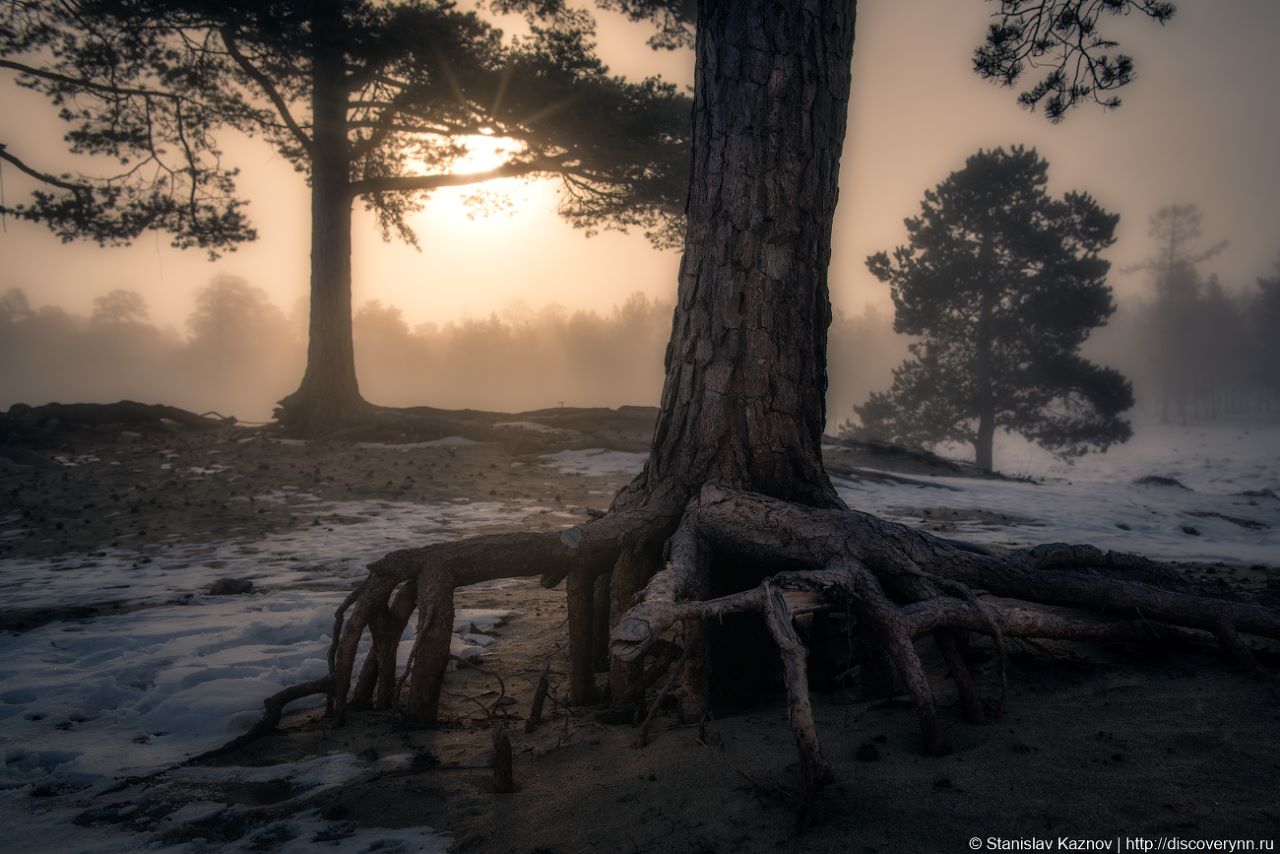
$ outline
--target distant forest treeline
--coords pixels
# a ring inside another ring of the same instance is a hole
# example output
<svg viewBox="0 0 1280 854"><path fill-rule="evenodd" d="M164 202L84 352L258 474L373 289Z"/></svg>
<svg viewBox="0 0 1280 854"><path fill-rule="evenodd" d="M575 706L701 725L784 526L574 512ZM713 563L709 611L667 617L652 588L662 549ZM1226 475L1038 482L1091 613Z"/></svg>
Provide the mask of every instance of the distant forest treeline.
<svg viewBox="0 0 1280 854"><path fill-rule="evenodd" d="M242 278L218 277L201 289L183 332L151 323L144 300L132 291L114 290L97 298L89 317L31 303L23 291L12 289L0 295L0 408L19 402L140 400L167 403L202 412L212 410L254 422L269 419L273 403L297 387L303 366L306 319L298 309L288 314ZM354 329L360 384L366 398L384 405L418 405L515 411L556 406L657 404L661 390L664 351L670 332L672 304L635 294L608 313L514 306L486 318L411 327L400 309L371 300L355 311ZM1211 282L1181 293L1175 311L1158 299L1127 304L1088 344L1091 357L1116 367L1132 379L1145 415L1196 420L1222 414L1276 413L1280 402L1280 278L1237 296ZM892 369L906 356L908 339L893 332L891 316L870 309L859 316L836 315L830 333L828 415L833 428L873 391L888 387Z"/></svg>
<svg viewBox="0 0 1280 854"><path fill-rule="evenodd" d="M1201 277L1192 265L1183 264L1157 274L1148 298L1121 306L1111 321L1091 338L1088 347L1094 358L1118 368L1134 382L1140 415L1180 423L1230 417L1270 417L1280 414L1280 263L1270 278L1259 278L1254 286L1238 290L1225 288L1216 276Z"/></svg>
<svg viewBox="0 0 1280 854"><path fill-rule="evenodd" d="M218 277L200 290L183 332L153 325L142 297L129 290L116 290L97 298L88 318L53 306L34 306L23 291L13 288L0 296L0 408L18 402L142 400L167 403L200 412L212 410L252 421L268 420L275 402L296 388L303 369L306 327L305 308L287 314L242 278ZM535 310L517 304L486 318L411 327L399 308L371 300L355 311L354 331L360 385L367 399L387 406L420 405L514 411L559 406L654 404L659 401L673 306L637 293L608 313L569 310L554 305ZM838 317L833 325L831 415L840 418L887 376L905 353L905 340L893 333L889 317L870 312L855 318Z"/></svg>

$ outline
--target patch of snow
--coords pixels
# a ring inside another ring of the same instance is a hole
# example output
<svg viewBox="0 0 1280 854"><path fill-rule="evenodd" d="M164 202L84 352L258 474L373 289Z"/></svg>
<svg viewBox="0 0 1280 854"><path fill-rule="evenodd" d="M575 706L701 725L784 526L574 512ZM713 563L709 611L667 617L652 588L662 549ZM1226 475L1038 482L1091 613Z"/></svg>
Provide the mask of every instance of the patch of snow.
<svg viewBox="0 0 1280 854"><path fill-rule="evenodd" d="M215 464L208 466L191 466L186 468L186 472L197 475L210 475L219 473L230 470L229 466L222 464Z"/></svg>
<svg viewBox="0 0 1280 854"><path fill-rule="evenodd" d="M325 653L340 592L281 592L266 596L224 597L194 606L149 609L75 624L53 623L8 639L0 649L0 671L8 684L25 686L32 694L0 705L0 746L5 758L0 787L42 782L67 776L92 780L161 769L232 739L260 716L263 700L288 684L318 678L327 672Z"/></svg>
<svg viewBox="0 0 1280 854"><path fill-rule="evenodd" d="M648 457L647 453L626 452L599 448L592 449L570 450L542 456L545 465L556 468L566 473L593 476L603 476L621 474L638 474Z"/></svg>
<svg viewBox="0 0 1280 854"><path fill-rule="evenodd" d="M263 699L287 685L324 676L334 609L365 572L365 564L393 549L456 538L477 530L515 524L538 511L536 507L498 502L419 504L385 501L321 502L304 493L282 493L296 511L320 523L259 539L164 545L145 554L116 549L95 554L0 560L0 609L57 608L114 601L137 610L73 622L56 621L0 641L0 822L11 826L34 801L28 795L32 786L105 785L112 777L160 770L232 739L260 716ZM460 608L455 615L453 652L467 658L480 654L511 611ZM210 583L223 577L252 579L256 592L242 596L205 596ZM415 633L412 622L401 645L401 660L406 659ZM307 698L294 708L320 703L320 698Z"/></svg>
<svg viewBox="0 0 1280 854"><path fill-rule="evenodd" d="M511 421L509 422L501 422L493 424L493 427L500 429L515 429L541 433L552 434L562 433L566 431L537 422L525 421Z"/></svg>
<svg viewBox="0 0 1280 854"><path fill-rule="evenodd" d="M514 615L510 610L490 609L459 609L455 615L453 625L453 632L463 632L490 631L502 625Z"/></svg>
<svg viewBox="0 0 1280 854"><path fill-rule="evenodd" d="M913 475L916 479L951 487L946 491L892 483L836 481L838 491L849 506L915 525L944 515L937 511L959 511L962 518L940 534L983 543L1018 547L1047 542L1078 542L1172 560L1229 562L1273 565L1280 561L1280 501L1262 494L1244 495L1245 491L1280 490L1280 428L1177 428L1162 426L1139 432L1134 442L1066 464L1033 447L996 458L1003 470L1043 478L1037 483ZM1150 474L1176 478L1191 489L1136 485L1133 481ZM964 520L967 511L987 511L979 518Z"/></svg>
<svg viewBox="0 0 1280 854"><path fill-rule="evenodd" d="M456 611L452 628L454 635L451 639L450 650L452 654L464 659L469 659L477 657L496 641L495 637L488 633L503 625L515 613L507 610L481 609L460 609ZM398 658L401 664L406 664L411 646L412 627L410 627L411 634L401 642Z"/></svg>
<svg viewBox="0 0 1280 854"><path fill-rule="evenodd" d="M475 440L461 436L453 435L434 440L410 443L399 443L361 442L355 443L355 447L365 449L388 449L400 451L408 451L426 448L467 446L483 444Z"/></svg>
<svg viewBox="0 0 1280 854"><path fill-rule="evenodd" d="M290 763L261 766L189 766L172 769L165 776L165 780L202 788L210 783L229 784L288 782L296 792L312 795L334 788L359 777L369 765L348 752L304 758ZM378 763L385 770L408 766L412 756L402 754L392 757L386 757Z"/></svg>
<svg viewBox="0 0 1280 854"><path fill-rule="evenodd" d="M369 500L324 502L309 493L277 491L254 499L285 504L306 522L291 530L249 541L234 539L167 545L144 553L122 548L105 549L92 554L64 554L46 558L0 558L0 610L54 608L108 603L152 606L194 599L221 577L251 579L256 589L279 589L304 585L347 589L364 576L367 564L393 550L437 542L496 525L514 525L546 508L498 501L420 504L400 501Z"/></svg>
<svg viewBox="0 0 1280 854"><path fill-rule="evenodd" d="M1090 482L1127 483L1151 475L1175 478L1194 490L1225 492L1264 489L1280 490L1280 426L1227 424L1182 426L1166 424L1136 424L1134 438L1103 453L1089 453L1072 462L1058 459L1041 448L1016 436L1000 435L996 449L997 469L1012 476L1055 477L1078 483ZM934 449L955 458L972 459L972 448L952 445Z"/></svg>
<svg viewBox="0 0 1280 854"><path fill-rule="evenodd" d="M54 454L53 459L65 467L75 467L101 462L100 458L95 455L89 454L82 454L73 456L64 454Z"/></svg>
<svg viewBox="0 0 1280 854"><path fill-rule="evenodd" d="M352 852L358 854L445 854L449 844L449 839L426 827L394 828L353 828L348 835L328 841L316 840L334 836L333 823L321 819L319 811L312 811L300 815L284 824L297 835L278 850L283 854L309 854L327 851Z"/></svg>
<svg viewBox="0 0 1280 854"><path fill-rule="evenodd" d="M295 813L288 809L332 788L369 779L391 770L410 767L414 757L405 753L369 762L348 754L333 754L262 767L231 766L178 768L153 781L122 786L74 787L69 793L28 799L13 812L21 819L7 828L6 844L24 852L82 852L86 854L123 854L139 850L193 854L217 851L269 850L294 853L326 851L360 854L368 852L422 852L444 854L449 840L427 827L399 828L363 827L338 819L326 818L317 808ZM272 804L283 818L254 821L255 807L227 795L242 786L277 786L285 799ZM241 837L230 842L217 839L218 828L240 826ZM190 842L165 842L175 831L190 838ZM81 817L88 814L98 819L86 822ZM206 829L212 837L195 835Z"/></svg>

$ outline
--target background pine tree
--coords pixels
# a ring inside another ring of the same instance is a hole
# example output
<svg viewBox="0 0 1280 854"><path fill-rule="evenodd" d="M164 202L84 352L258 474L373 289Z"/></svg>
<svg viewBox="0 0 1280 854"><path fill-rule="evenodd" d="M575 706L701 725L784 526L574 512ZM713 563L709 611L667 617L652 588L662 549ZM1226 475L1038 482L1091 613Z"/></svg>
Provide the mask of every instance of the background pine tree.
<svg viewBox="0 0 1280 854"><path fill-rule="evenodd" d="M1046 191L1048 163L1032 149L980 151L925 196L920 216L906 220L909 242L889 253L880 252L867 259L870 272L891 286L896 310L895 331L919 337L911 347L911 357L895 370L893 387L855 408L866 435L919 444L951 440L974 444L978 465L991 470L995 429L1014 431L1058 454L1070 457L1126 440L1132 431L1120 414L1133 405L1131 386L1118 372L1086 361L1078 352L1088 335L1115 311L1106 277L1111 266L1099 254L1113 243L1118 216L1106 212L1087 194L1074 192L1055 200Z"/></svg>

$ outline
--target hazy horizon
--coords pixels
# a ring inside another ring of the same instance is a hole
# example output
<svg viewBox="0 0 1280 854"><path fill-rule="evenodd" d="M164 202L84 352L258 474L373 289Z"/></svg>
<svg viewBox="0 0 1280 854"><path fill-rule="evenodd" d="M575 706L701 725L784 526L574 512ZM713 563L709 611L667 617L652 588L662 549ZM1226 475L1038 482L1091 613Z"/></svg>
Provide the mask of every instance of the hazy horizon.
<svg viewBox="0 0 1280 854"><path fill-rule="evenodd" d="M917 212L921 196L981 146L1033 145L1049 160L1051 191L1084 190L1122 216L1111 281L1121 299L1143 292L1146 277L1117 271L1150 253L1146 218L1164 203L1189 201L1201 205L1207 240L1231 239L1232 247L1203 266L1232 290L1245 290L1267 272L1280 249L1280 169L1271 150L1280 116L1271 88L1275 75L1266 66L1271 34L1280 23L1280 4L1249 0L1214 5L1184 0L1175 19L1164 29L1138 16L1105 22L1138 64L1138 80L1125 90L1120 111L1079 108L1057 127L1016 107L1013 92L980 81L969 66L994 6L974 0L960 2L863 0L859 8L849 132L843 163L831 272L832 303L847 314L860 314L866 304L891 313L887 288L873 279L862 264L867 254L904 241L903 218ZM679 252L653 250L640 234L605 233L589 239L555 217L553 183L509 184L517 210L470 219L462 202L469 189L438 191L415 221L423 251L381 242L371 218L357 205L354 260L355 304L374 299L400 306L410 326L485 317L516 303L606 312L636 290L661 301L673 298ZM37 301L88 314L94 298L117 287L142 293L157 324L182 329L199 287L217 275L242 276L287 310L307 292L308 210L306 182L263 143L224 135L227 161L242 168L242 185L260 240L211 263L199 251L173 251L160 236L146 235L130 248L102 249L87 243L61 244L40 226L8 219L0 239L5 259L0 289L22 288ZM692 52L654 53L643 44L646 28L602 14L601 50L615 71L633 76L657 72L682 85L691 80ZM6 116L22 116L22 126L4 131L14 151L58 151L60 124L46 100L9 85L0 94ZM36 158L42 169L71 168L71 158L54 156ZM10 202L26 190L13 170L5 171Z"/></svg>

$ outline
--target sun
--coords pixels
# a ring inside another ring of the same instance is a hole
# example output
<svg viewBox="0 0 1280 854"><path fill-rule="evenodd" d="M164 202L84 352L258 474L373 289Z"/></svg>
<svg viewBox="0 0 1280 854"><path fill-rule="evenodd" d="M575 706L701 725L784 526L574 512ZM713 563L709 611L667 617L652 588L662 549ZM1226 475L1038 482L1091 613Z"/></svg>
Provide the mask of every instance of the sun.
<svg viewBox="0 0 1280 854"><path fill-rule="evenodd" d="M532 186L524 177L478 178L475 182L433 190L421 215L433 221L432 231L437 230L442 223L449 223L456 229L465 223L490 228L499 223L490 214L501 212L514 213L530 205L535 196L541 197L543 188ZM477 133L455 139L461 151L445 168L448 173L455 176L482 175L502 166L525 151L525 143L491 133ZM436 171L420 160L409 159L410 174Z"/></svg>
<svg viewBox="0 0 1280 854"><path fill-rule="evenodd" d="M451 171L456 174L470 174L489 171L499 167L508 161L513 154L519 153L524 146L516 140L492 135L477 134L464 137L459 140L460 144L465 147L465 153L455 160Z"/></svg>

